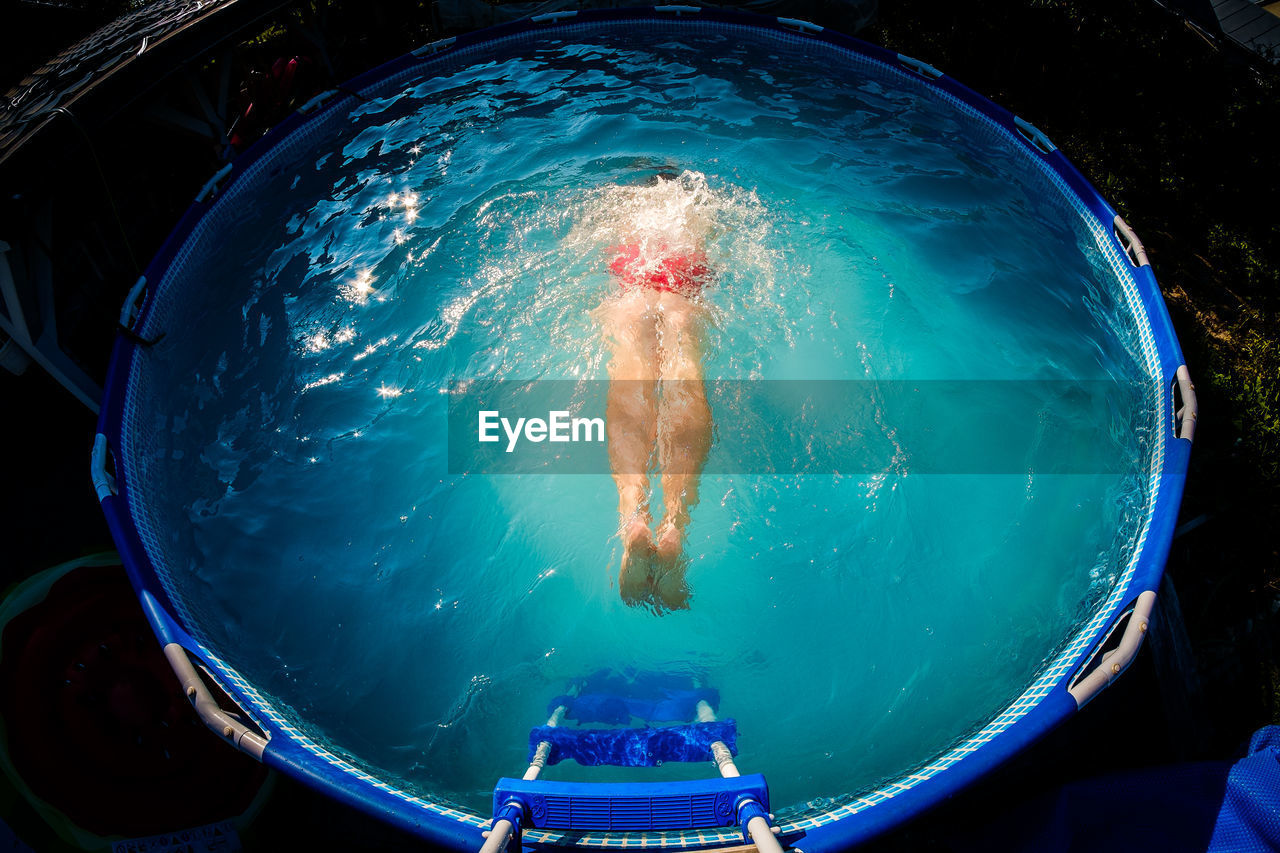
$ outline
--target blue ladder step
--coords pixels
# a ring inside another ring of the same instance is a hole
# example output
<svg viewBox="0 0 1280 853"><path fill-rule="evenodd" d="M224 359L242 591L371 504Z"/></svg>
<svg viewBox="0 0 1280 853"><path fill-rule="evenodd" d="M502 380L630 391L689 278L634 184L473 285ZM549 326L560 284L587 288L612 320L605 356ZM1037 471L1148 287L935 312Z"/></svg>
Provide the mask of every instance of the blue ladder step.
<svg viewBox="0 0 1280 853"><path fill-rule="evenodd" d="M657 727L613 729L584 729L559 726L540 726L531 730L529 738L529 761L533 761L541 743L551 745L546 760L548 766L571 759L584 766L601 766L650 767L666 762L693 762L713 760L712 743L721 742L736 756L736 723L732 720Z"/></svg>
<svg viewBox="0 0 1280 853"><path fill-rule="evenodd" d="M566 718L576 720L580 723L600 723L623 726L636 717L650 724L665 721L685 721L696 717L697 702L704 701L713 709L719 706L719 693L715 689L697 686L691 676L629 670L619 671L606 669L598 671L577 683L575 693L558 696L548 705L548 715L558 707L564 707Z"/></svg>
<svg viewBox="0 0 1280 853"><path fill-rule="evenodd" d="M501 778L495 788L493 802L495 816L513 807L521 813L521 824L526 827L576 831L653 831L727 827L743 823L739 810L748 804L754 811L768 813L769 804L767 784L762 774L749 774L737 777L678 782L613 784L560 782Z"/></svg>

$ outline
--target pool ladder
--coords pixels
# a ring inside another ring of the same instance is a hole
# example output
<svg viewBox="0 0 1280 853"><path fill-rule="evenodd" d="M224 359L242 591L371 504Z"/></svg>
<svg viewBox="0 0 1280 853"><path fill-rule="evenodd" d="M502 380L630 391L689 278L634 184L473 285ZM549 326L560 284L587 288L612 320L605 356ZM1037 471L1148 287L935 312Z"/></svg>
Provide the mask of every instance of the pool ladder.
<svg viewBox="0 0 1280 853"><path fill-rule="evenodd" d="M494 816L479 853L501 853L513 844L516 853L522 849L522 831L527 828L578 833L597 831L673 831L741 827L744 841L752 842L761 853L783 853L769 811L768 785L761 774L742 775L734 762L736 727L732 720L718 721L713 705L719 701L715 691L693 685L692 680L633 673L621 674L602 671L575 685L563 696L556 698L547 724L530 732L530 764L520 779L501 778L493 791ZM669 783L578 783L549 781L539 778L545 766L572 757L580 763L621 766L653 766L667 760L692 761L710 758L716 765L721 778ZM576 717L581 722L620 722L638 708L670 712L677 705L692 709L693 723L635 729L565 728L565 717ZM657 687L657 694L642 695Z"/></svg>

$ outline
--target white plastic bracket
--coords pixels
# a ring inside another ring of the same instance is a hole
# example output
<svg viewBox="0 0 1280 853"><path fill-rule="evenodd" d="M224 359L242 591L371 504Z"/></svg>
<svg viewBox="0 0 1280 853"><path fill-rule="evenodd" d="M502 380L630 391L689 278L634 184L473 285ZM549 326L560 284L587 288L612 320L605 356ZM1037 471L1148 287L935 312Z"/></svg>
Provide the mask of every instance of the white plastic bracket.
<svg viewBox="0 0 1280 853"><path fill-rule="evenodd" d="M107 498L118 494L116 482L114 478L106 469L109 448L105 434L98 433L95 437L91 455L91 474L93 486L100 503Z"/></svg>
<svg viewBox="0 0 1280 853"><path fill-rule="evenodd" d="M1174 406L1175 426L1177 438L1193 442L1198 414L1198 405L1195 388L1186 365L1180 365L1176 372L1175 379L1177 393ZM1178 407L1177 402L1180 396L1182 405Z"/></svg>
<svg viewBox="0 0 1280 853"><path fill-rule="evenodd" d="M250 729L239 719L221 708L200 676L185 649L177 643L169 643L164 648L164 654L196 712L207 727L256 759L261 761L267 742L261 735Z"/></svg>
<svg viewBox="0 0 1280 853"><path fill-rule="evenodd" d="M119 322L122 327L130 328L140 314L139 302L142 295L145 290L147 281L145 276L140 276L128 293L122 307Z"/></svg>
<svg viewBox="0 0 1280 853"><path fill-rule="evenodd" d="M339 93L339 89L331 89L320 92L298 108L296 112L306 114L314 110L326 101L330 99Z"/></svg>
<svg viewBox="0 0 1280 853"><path fill-rule="evenodd" d="M1032 124L1021 117L1015 116L1014 121L1018 131L1039 150L1046 155L1051 154L1057 149L1048 136Z"/></svg>
<svg viewBox="0 0 1280 853"><path fill-rule="evenodd" d="M577 10L563 10L533 16L529 19L535 23L555 23L565 19L576 17L578 13Z"/></svg>
<svg viewBox="0 0 1280 853"><path fill-rule="evenodd" d="M931 65L920 60L902 54L898 54L898 61L904 66L914 72L930 80L936 80L943 76L943 72Z"/></svg>
<svg viewBox="0 0 1280 853"><path fill-rule="evenodd" d="M1150 265L1149 259L1142 243L1135 231L1117 214L1113 221L1113 230L1117 239L1133 266L1138 267Z"/></svg>
<svg viewBox="0 0 1280 853"><path fill-rule="evenodd" d="M776 17L777 23L783 26L788 27L807 34L817 34L823 31L824 27L803 20L783 17Z"/></svg>
<svg viewBox="0 0 1280 853"><path fill-rule="evenodd" d="M232 171L232 163L227 163L212 176L203 186L197 194L195 198L195 202L203 202L215 192L219 183Z"/></svg>
<svg viewBox="0 0 1280 853"><path fill-rule="evenodd" d="M1138 597L1130 614L1119 643L1112 649L1104 654L1092 670L1078 678L1068 691L1075 700L1078 707L1082 707L1116 679L1133 661L1149 628L1151 616L1156 602L1156 594L1152 591L1145 591Z"/></svg>
<svg viewBox="0 0 1280 853"><path fill-rule="evenodd" d="M456 37L450 37L428 43L412 51L412 55L420 58L437 54L450 48L456 43Z"/></svg>

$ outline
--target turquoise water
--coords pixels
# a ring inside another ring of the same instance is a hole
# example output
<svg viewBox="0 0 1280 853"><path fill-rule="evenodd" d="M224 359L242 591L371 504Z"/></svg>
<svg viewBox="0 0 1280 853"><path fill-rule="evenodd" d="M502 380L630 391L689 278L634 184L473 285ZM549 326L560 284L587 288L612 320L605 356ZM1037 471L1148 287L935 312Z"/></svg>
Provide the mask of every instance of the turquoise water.
<svg viewBox="0 0 1280 853"><path fill-rule="evenodd" d="M794 815L914 769L984 724L1015 698L1101 601L1129 558L1144 513L1147 413L1136 399L1101 426L1107 473L933 475L892 456L877 470L759 475L722 466L704 477L687 544L692 608L664 615L625 605L618 594L617 494L608 473L486 476L450 473L446 458L447 387L459 379L602 381L609 353L591 312L614 292L607 256L624 223L698 221L718 280L706 292L705 375L726 380L1019 380L1019 389L1042 387L1046 424L1078 416L1061 388L1145 379L1117 280L1085 225L1011 142L943 102L835 63L825 47L793 52L743 36L670 39L631 32L626 42L568 40L517 59L486 59L368 102L271 177L210 240L214 249L182 272L183 303L167 316L168 335L140 363L148 430L135 463L151 480L153 526L167 532L156 548L210 647L332 749L424 796L486 813L495 778L524 769L527 736L568 681L607 666L696 673L722 692L721 716L738 720L741 769L766 773L779 817ZM546 772L555 779L691 778L715 773L711 764L622 771L561 764ZM659 167L681 177L648 194L636 191ZM910 426L873 420L878 442Z"/></svg>

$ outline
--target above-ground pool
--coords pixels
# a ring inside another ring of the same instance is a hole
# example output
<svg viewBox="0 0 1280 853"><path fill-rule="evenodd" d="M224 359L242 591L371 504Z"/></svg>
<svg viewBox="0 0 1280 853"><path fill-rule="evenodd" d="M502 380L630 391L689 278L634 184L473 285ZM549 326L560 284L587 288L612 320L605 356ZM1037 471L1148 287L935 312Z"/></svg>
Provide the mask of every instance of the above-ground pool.
<svg viewBox="0 0 1280 853"><path fill-rule="evenodd" d="M867 837L961 787L1074 711L1129 662L1158 585L1186 468L1195 399L1142 245L1041 133L928 66L798 22L667 6L658 10L554 15L427 47L315 100L209 183L126 305L95 453L95 483L134 583L173 663L217 729L264 760L440 842L477 847L493 810L495 781L528 765L531 733L590 673L659 673L711 691L719 718L735 720L739 767L764 776L783 841L809 851ZM628 605L619 592L618 496L604 450L528 443L523 455L477 442L474 414L498 402L602 415L611 355L599 319L620 288L609 264L626 241L694 220L702 229L709 282L696 297L714 438L686 536L689 609ZM714 764L651 760L638 769L557 763L542 778L583 782L678 782L716 776ZM620 818L628 845L711 846L742 837L736 825L640 832ZM620 836L592 829L529 828L523 841L611 846Z"/></svg>

